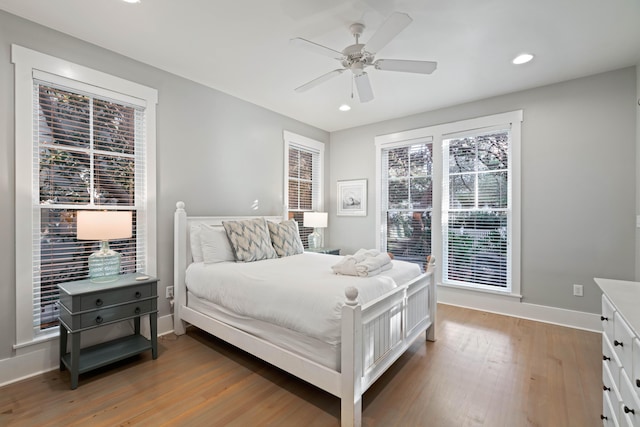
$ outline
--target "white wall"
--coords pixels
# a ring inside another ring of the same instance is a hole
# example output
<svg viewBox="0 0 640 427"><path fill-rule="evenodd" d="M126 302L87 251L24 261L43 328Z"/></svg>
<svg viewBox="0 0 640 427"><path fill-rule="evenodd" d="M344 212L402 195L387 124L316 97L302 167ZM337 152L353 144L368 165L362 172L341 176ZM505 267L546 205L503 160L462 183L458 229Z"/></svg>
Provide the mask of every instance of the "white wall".
<svg viewBox="0 0 640 427"><path fill-rule="evenodd" d="M635 188L636 94L636 68L620 70L380 123L332 133L329 161L331 188L329 240L332 247L339 247L346 253L375 245L375 155L374 136L519 109L524 110L522 133L522 292L524 303L595 313L600 311L600 293L592 280L594 276L624 279L634 279L635 245L634 218L636 193ZM368 178L368 217L335 217L336 196L335 180ZM585 297L573 297L572 284L583 284Z"/></svg>
<svg viewBox="0 0 640 427"><path fill-rule="evenodd" d="M636 215L640 217L640 61L636 66L636 102L635 106L636 112ZM635 276L635 280L640 282L640 227L636 227L636 253Z"/></svg>
<svg viewBox="0 0 640 427"><path fill-rule="evenodd" d="M160 95L157 110L157 196L159 303L159 318L170 315L169 302L164 298L165 287L173 284L173 216L176 201L184 201L189 214L281 215L283 207L283 146L282 133L285 129L324 142L329 140L329 133L203 86L0 11L0 143L0 242L0 317L0 383L16 366L33 363L33 371L51 368L49 360L57 354L57 342L50 342L15 352L12 347L15 342L15 219L14 161L13 66L10 60L10 45L14 43L82 65L155 88ZM252 202L258 198L260 208L256 211L251 209Z"/></svg>

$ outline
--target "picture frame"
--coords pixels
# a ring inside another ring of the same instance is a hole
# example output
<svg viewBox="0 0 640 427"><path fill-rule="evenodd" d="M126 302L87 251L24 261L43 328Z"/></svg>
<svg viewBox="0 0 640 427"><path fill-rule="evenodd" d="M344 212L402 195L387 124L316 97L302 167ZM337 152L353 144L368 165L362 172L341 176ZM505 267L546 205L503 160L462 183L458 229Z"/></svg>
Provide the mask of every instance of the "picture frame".
<svg viewBox="0 0 640 427"><path fill-rule="evenodd" d="M367 179L359 179L357 180L349 180L337 181L337 216L367 216Z"/></svg>

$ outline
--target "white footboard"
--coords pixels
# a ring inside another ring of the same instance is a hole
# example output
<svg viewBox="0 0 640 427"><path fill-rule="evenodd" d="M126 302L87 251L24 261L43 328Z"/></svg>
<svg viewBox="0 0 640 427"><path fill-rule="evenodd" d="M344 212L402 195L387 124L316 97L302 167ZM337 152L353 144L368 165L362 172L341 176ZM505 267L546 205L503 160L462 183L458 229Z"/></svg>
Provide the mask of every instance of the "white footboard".
<svg viewBox="0 0 640 427"><path fill-rule="evenodd" d="M376 300L361 306L356 301L358 291L354 288L349 288L346 292L347 301L342 310L342 365L341 422L342 426L359 426L361 422L362 395L406 350L422 332L427 331L427 339L434 339L433 328L435 317L435 289L432 263L428 272Z"/></svg>

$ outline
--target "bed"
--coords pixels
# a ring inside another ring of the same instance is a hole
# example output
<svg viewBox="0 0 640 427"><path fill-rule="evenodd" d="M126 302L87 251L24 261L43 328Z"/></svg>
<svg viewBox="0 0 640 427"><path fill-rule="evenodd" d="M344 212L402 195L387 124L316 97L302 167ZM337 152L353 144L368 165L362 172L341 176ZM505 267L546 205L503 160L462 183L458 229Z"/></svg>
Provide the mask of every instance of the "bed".
<svg viewBox="0 0 640 427"><path fill-rule="evenodd" d="M219 232L226 223L248 220L253 217L189 217L182 202L177 202L174 220L174 332L178 335L185 334L187 324L197 327L340 398L342 426L361 426L362 395L419 336L435 341L436 298L432 262L425 272L413 271L414 265L393 260L393 268L370 277L336 276L330 267L343 257L314 253L304 253L253 262L225 262L205 263L197 251L193 231L201 227ZM273 281L255 292L260 303L234 298L255 293L247 290L257 279L262 286L269 277ZM281 217L263 217L266 221L275 224L281 223ZM323 294L315 293L321 287ZM206 248L204 234L202 245ZM214 287L208 281L216 281Z"/></svg>

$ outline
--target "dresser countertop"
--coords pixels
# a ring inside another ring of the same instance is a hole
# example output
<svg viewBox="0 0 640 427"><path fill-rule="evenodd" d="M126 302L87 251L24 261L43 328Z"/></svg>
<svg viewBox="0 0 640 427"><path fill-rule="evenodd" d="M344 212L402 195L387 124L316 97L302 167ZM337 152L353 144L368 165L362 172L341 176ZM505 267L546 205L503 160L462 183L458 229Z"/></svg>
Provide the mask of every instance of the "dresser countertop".
<svg viewBox="0 0 640 427"><path fill-rule="evenodd" d="M640 282L625 281L599 278L593 279L617 309L624 319L637 335L640 335Z"/></svg>

